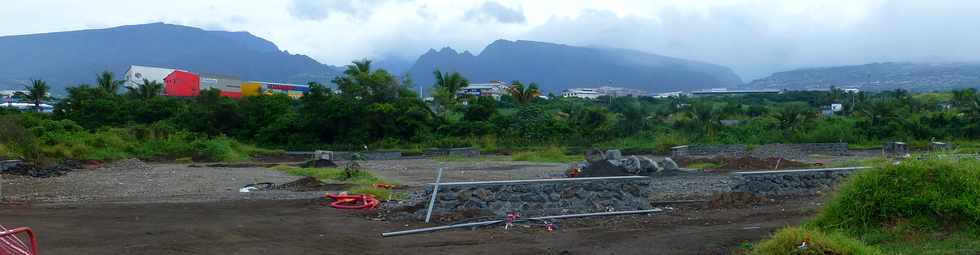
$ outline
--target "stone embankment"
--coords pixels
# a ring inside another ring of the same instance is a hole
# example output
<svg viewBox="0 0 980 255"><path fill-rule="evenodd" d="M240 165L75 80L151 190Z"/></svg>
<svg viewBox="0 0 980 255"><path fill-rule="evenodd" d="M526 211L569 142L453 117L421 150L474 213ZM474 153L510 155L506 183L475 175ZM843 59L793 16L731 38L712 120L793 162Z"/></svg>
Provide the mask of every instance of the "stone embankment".
<svg viewBox="0 0 980 255"><path fill-rule="evenodd" d="M732 192L748 192L765 196L782 196L813 195L830 190L842 180L855 172L866 168L862 167L852 167L850 168L837 168L817 169L770 171L746 172L737 172L733 174L733 181Z"/></svg>
<svg viewBox="0 0 980 255"><path fill-rule="evenodd" d="M704 157L708 156L735 157L740 157L749 156L763 159L768 158L780 158L796 160L806 160L809 155L816 154L835 156L840 156L847 155L848 151L847 143L806 143L802 144L767 144L758 146L750 150L747 145L736 144L685 145L673 147L671 156L676 158L683 157Z"/></svg>
<svg viewBox="0 0 980 255"><path fill-rule="evenodd" d="M433 211L434 218L469 218L475 216L491 216L502 217L511 212L518 212L523 216L538 216L613 211L640 210L652 208L649 200L652 178L641 176L621 176L617 177L598 177L504 181L440 183ZM415 195L412 203L406 206L412 210L397 210L409 213L409 218L424 219L426 207L434 185L430 184L421 192ZM454 217L454 214L467 214L468 217Z"/></svg>

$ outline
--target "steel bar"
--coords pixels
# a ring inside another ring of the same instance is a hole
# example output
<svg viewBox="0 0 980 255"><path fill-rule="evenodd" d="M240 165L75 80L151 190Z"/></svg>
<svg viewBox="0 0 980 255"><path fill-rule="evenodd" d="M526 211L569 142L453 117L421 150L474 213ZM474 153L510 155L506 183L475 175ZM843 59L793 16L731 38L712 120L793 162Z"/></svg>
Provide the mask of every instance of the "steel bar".
<svg viewBox="0 0 980 255"><path fill-rule="evenodd" d="M382 237L388 237L436 231L455 228L470 227L482 226L495 224L505 221L503 220L492 220L488 221L476 222L433 227L408 230L382 233ZM571 218L597 216L603 216L618 215L660 212L663 210L655 207L655 209L644 210L624 211L608 212L590 213L576 214L549 216L533 217L528 219L535 220L556 219Z"/></svg>
<svg viewBox="0 0 980 255"><path fill-rule="evenodd" d="M438 171L436 181L433 188L432 195L430 201L428 205L425 221L427 223L429 223L434 205L436 200L437 193L439 188L439 185L441 181L441 177L443 172L443 168L439 168Z"/></svg>

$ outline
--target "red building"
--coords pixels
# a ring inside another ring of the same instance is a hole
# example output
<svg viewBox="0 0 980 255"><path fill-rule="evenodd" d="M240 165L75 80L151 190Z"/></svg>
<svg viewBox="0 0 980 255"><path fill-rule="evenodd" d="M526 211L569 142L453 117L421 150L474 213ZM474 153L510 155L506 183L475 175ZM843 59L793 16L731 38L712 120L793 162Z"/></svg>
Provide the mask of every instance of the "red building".
<svg viewBox="0 0 980 255"><path fill-rule="evenodd" d="M176 70L164 78L165 87L164 94L168 96L187 97L198 96L200 93L200 77L193 73L181 70Z"/></svg>

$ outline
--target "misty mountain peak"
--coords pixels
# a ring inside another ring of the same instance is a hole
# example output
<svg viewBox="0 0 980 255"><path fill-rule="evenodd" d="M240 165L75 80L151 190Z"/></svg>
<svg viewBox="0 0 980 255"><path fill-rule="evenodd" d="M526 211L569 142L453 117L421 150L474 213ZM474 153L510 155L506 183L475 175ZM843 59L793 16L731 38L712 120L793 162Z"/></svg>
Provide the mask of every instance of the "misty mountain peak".
<svg viewBox="0 0 980 255"><path fill-rule="evenodd" d="M642 52L574 46L543 42L518 40L512 41L500 39L491 43L476 56L466 51L461 54L449 54L448 46L436 54L427 53L419 59L409 72L418 84L431 84L435 81L431 74L433 70L457 71L471 80L519 80L527 82L538 82L544 91L555 92L568 88L581 87L596 87L606 85L641 89L653 92L664 91L689 90L732 86L741 84L741 78L727 67L701 62L666 57Z"/></svg>

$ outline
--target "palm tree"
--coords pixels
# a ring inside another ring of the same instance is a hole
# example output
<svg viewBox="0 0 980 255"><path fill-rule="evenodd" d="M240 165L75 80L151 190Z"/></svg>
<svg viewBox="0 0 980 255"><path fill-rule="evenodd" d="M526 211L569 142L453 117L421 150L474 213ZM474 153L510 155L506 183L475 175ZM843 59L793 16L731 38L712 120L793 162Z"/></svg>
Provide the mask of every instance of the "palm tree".
<svg viewBox="0 0 980 255"><path fill-rule="evenodd" d="M336 77L334 81L340 91L347 96L353 98L365 98L370 94L367 85L362 83L361 81L371 74L371 61L366 59L363 60L353 61L352 64L347 65L343 76Z"/></svg>
<svg viewBox="0 0 980 255"><path fill-rule="evenodd" d="M702 101L691 104L689 111L693 121L699 126L703 128L705 136L711 141L714 141L716 132L720 127L721 113L719 109L713 104Z"/></svg>
<svg viewBox="0 0 980 255"><path fill-rule="evenodd" d="M16 95L26 99L33 103L35 107L34 108L36 112L41 112L41 105L47 94L50 88L45 81L41 80L32 80L32 85L28 86L24 86L28 93L21 92L17 92Z"/></svg>
<svg viewBox="0 0 980 255"><path fill-rule="evenodd" d="M509 94L513 97L515 101L521 105L526 105L528 104L540 95L540 92L537 84L533 82L526 87L519 81L514 81L511 86L507 89Z"/></svg>
<svg viewBox="0 0 980 255"><path fill-rule="evenodd" d="M115 80L112 72L108 71L104 71L97 76L97 83L99 88L106 92L110 94L115 94L124 83L126 81L119 80Z"/></svg>
<svg viewBox="0 0 980 255"><path fill-rule="evenodd" d="M344 74L351 76L356 76L360 74L369 74L371 70L371 65L372 61L367 59L360 60L354 61L353 60L352 64L346 66L346 71L345 69Z"/></svg>
<svg viewBox="0 0 980 255"><path fill-rule="evenodd" d="M801 103L799 104L793 103L785 106L776 111L774 116L779 122L781 127L784 130L792 132L798 131L804 124L816 117L816 112L809 108L809 106Z"/></svg>
<svg viewBox="0 0 980 255"><path fill-rule="evenodd" d="M449 73L443 73L437 70L434 73L436 80L434 87L436 88L434 95L438 103L446 109L456 104L456 93L463 88L469 86L469 81L457 72Z"/></svg>
<svg viewBox="0 0 980 255"><path fill-rule="evenodd" d="M127 87L129 96L136 98L144 100L148 100L158 95L162 94L163 90L163 85L156 81L151 81L147 79L143 79L143 83L135 87Z"/></svg>

